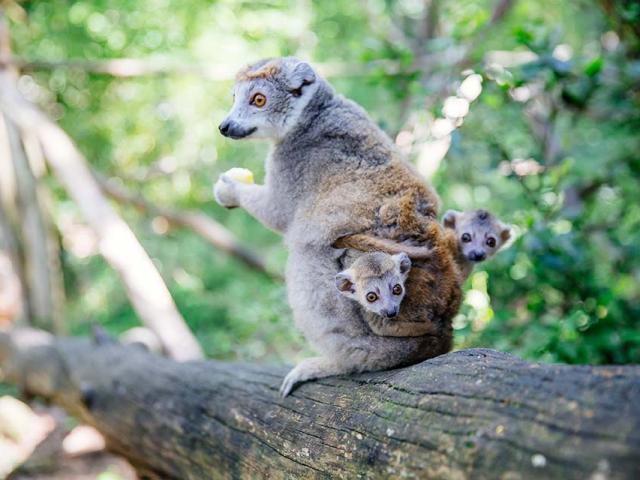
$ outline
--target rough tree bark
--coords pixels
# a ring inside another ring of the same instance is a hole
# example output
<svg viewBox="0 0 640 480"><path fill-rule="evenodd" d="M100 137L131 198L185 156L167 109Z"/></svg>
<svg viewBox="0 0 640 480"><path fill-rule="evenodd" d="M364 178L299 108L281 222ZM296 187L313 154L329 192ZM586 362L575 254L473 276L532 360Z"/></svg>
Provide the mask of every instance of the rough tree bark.
<svg viewBox="0 0 640 480"><path fill-rule="evenodd" d="M332 378L302 386L286 399L278 398L278 387L286 368L210 362L177 363L134 348L111 343L100 345L81 339L58 339L34 330L0 334L0 364L7 378L21 385L26 391L49 398L105 434L109 448L127 457L141 471L163 478L437 478L444 479L489 478L634 479L640 476L640 366L593 367L532 364L496 351L479 349L458 351L409 368L342 378Z"/></svg>

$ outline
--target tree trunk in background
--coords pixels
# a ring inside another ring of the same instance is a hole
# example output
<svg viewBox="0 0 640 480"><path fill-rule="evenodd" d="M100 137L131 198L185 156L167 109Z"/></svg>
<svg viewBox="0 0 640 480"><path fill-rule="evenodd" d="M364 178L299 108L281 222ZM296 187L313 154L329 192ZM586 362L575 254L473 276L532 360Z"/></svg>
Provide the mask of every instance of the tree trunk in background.
<svg viewBox="0 0 640 480"><path fill-rule="evenodd" d="M202 358L203 352L178 310L161 276L129 227L111 207L101 192L84 159L71 140L62 129L48 119L45 114L23 97L17 88L16 79L17 73L14 67L0 65L0 111L14 124L42 145L42 150L54 173L83 213L85 218L98 237L101 253L120 276L135 310L143 322L157 334L168 354L179 361ZM0 55L10 56L11 52L8 28L0 8Z"/></svg>
<svg viewBox="0 0 640 480"><path fill-rule="evenodd" d="M44 225L46 238L46 246L48 257L48 269L51 301L53 308L51 312L53 331L57 333L65 333L64 310L66 298L63 279L61 236L55 223L53 201L51 193L45 184L46 166L46 161L37 138L28 132L22 132L22 143L28 164L35 180L36 194Z"/></svg>
<svg viewBox="0 0 640 480"><path fill-rule="evenodd" d="M110 206L93 177L84 159L71 140L62 129L53 123L39 110L21 96L9 73L0 71L0 108L9 119L21 128L36 135L42 146L46 158L56 176L79 207L98 238L101 253L120 276L135 310L143 322L158 335L169 355L176 359L183 360L202 358L202 350L178 310L162 278L149 257L129 227Z"/></svg>
<svg viewBox="0 0 640 480"><path fill-rule="evenodd" d="M0 364L7 377L31 393L49 398L105 434L109 448L128 458L141 472L153 473L160 478L192 479L221 478L350 478L511 479L640 479L640 366L597 367L532 364L500 352L479 349L454 352L405 369L324 380L303 385L285 400L278 397L278 387L287 369L262 366L210 362L177 363L134 348L111 343L99 345L84 339L57 339L38 331L21 331L0 335Z"/></svg>
<svg viewBox="0 0 640 480"><path fill-rule="evenodd" d="M5 216L0 220L3 224L5 256L11 262L12 282L18 281L17 287L20 292L20 315L34 324L51 331L62 333L64 291L61 267L59 261L60 250L50 212L44 207L42 186L38 186L38 175L34 175L30 161L18 130L9 120L0 113L0 176L4 177L0 182L0 212ZM0 8L0 55L11 55L9 32ZM4 73L9 80L16 81L18 77L17 69L8 67Z"/></svg>
<svg viewBox="0 0 640 480"><path fill-rule="evenodd" d="M36 180L29 163L18 131L14 125L5 118L3 123L0 119L0 128L5 128L10 149L10 159L15 177L16 209L15 217L18 223L19 241L22 248L22 257L26 291L29 304L30 320L33 325L55 332L62 332L61 315L61 305L56 305L53 297L55 276L60 274L59 270L55 270L54 261L50 256L56 252L52 249L54 241L51 237L51 225L41 207Z"/></svg>
<svg viewBox="0 0 640 480"><path fill-rule="evenodd" d="M29 316L29 307L25 289L25 282L16 230L13 224L16 220L16 191L15 178L8 138L8 132L3 127L3 118L0 114L0 325L7 324L18 324L25 325Z"/></svg>
<svg viewBox="0 0 640 480"><path fill-rule="evenodd" d="M16 249L16 244L14 236L5 214L2 203L0 201L0 328L4 328L8 325L26 325L26 302L22 286L20 266Z"/></svg>

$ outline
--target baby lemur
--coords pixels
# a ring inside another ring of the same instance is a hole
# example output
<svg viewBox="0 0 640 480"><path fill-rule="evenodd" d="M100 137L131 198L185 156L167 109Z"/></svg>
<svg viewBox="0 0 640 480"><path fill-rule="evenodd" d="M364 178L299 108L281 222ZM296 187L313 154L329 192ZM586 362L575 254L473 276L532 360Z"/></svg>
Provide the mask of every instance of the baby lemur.
<svg viewBox="0 0 640 480"><path fill-rule="evenodd" d="M406 292L405 282L411 267L411 260L404 250L408 250L418 258L424 260L433 256L433 251L425 247L411 247L385 239L359 236L363 243L346 240L341 241L359 249L377 249L398 253L392 254L379 251L361 254L352 253L345 258L356 256L348 268L336 275L336 287L343 295L358 302L366 312L364 317L374 333L385 336L418 336L427 334L438 335L443 334L437 324L431 321L427 312L422 312L420 303L414 301L413 309L409 306L400 307ZM510 237L510 228L488 212L484 210L460 212L449 210L442 219L447 232L448 245L455 254L455 260L460 272L461 282L468 277L476 263L486 260L497 252Z"/></svg>
<svg viewBox="0 0 640 480"><path fill-rule="evenodd" d="M511 235L511 227L502 222L489 212L482 209L463 212L448 210L443 217L443 224L446 230L445 237L448 248L454 254L454 258L460 274L460 279L463 283L471 273L474 263L480 262L494 255L509 239ZM344 249L353 249L365 252L378 251L390 254L406 253L411 259L425 261L433 258L435 252L432 248L412 245L402 241L402 234L390 234L390 238L383 238L367 233L360 233L341 237L334 242L334 247Z"/></svg>
<svg viewBox="0 0 640 480"><path fill-rule="evenodd" d="M459 267L462 281L466 280L472 271L475 264L484 261L497 253L511 237L511 227L502 222L488 211L480 209L472 211L461 212L453 210L448 210L443 217L443 224L450 233L448 239L451 247L456 254L456 262Z"/></svg>
<svg viewBox="0 0 640 480"><path fill-rule="evenodd" d="M337 274L335 279L337 289L348 298L356 301L365 309L364 318L374 333L387 336L416 336L434 332L420 328L424 325L432 325L430 321L414 322L412 317L403 319L402 316L394 321L400 312L400 306L406 291L405 283L411 267L411 262L407 254L403 253L392 255L380 252L365 253L358 257L349 268Z"/></svg>
<svg viewBox="0 0 640 480"><path fill-rule="evenodd" d="M362 108L339 95L306 63L293 58L261 60L241 71L234 87L234 103L231 111L219 127L222 134L232 138L260 138L273 140L273 147L266 161L265 185L243 183L224 173L213 188L216 201L226 207L242 207L266 226L284 234L289 253L286 275L288 296L296 324L320 355L300 362L286 377L280 391L285 397L297 382L351 372L386 369L414 363L447 352L451 344L451 320L459 307L461 290L453 257L446 249L446 240L435 218L438 212L438 196L402 158L390 138L372 122ZM406 281L407 299L419 299L433 320L440 323L446 334L442 336L388 337L376 335L363 317L363 308L335 290L335 275L341 270L340 257L345 252L331 247L338 238L353 234L374 233L385 238L386 224L396 233L401 232L402 242L444 251L436 259L425 263L425 268L412 268Z"/></svg>

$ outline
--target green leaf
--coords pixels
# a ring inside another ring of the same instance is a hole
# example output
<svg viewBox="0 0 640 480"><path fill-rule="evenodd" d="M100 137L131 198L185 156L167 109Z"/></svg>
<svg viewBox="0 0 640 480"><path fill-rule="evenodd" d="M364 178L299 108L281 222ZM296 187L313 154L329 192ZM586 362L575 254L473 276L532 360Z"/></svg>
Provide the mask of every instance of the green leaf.
<svg viewBox="0 0 640 480"><path fill-rule="evenodd" d="M602 69L604 62L603 57L596 57L585 65L584 69L584 73L589 76L592 77L598 74Z"/></svg>

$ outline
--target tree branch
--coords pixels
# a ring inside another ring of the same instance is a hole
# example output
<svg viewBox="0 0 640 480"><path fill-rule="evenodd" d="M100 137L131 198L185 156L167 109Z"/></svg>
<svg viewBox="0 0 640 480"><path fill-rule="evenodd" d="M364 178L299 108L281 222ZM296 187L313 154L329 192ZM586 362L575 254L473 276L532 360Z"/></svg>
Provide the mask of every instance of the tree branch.
<svg viewBox="0 0 640 480"><path fill-rule="evenodd" d="M104 434L108 448L127 457L139 470L167 479L236 478L400 478L461 479L469 478L570 479L600 478L631 479L640 475L640 403L635 401L640 391L640 366L596 367L532 364L503 353L484 349L464 350L444 355L405 369L324 380L304 385L284 400L276 391L286 369L210 361L179 364L143 351L109 342L98 345L83 339L58 339L32 330L0 334L0 365L7 378L29 392L51 399Z"/></svg>
<svg viewBox="0 0 640 480"><path fill-rule="evenodd" d="M143 322L158 335L167 351L173 358L185 360L203 357L203 352L181 316L161 276L129 227L110 206L90 172L87 163L72 141L62 129L52 122L38 109L21 96L10 74L0 69L0 110L21 129L33 132L41 143L45 156L53 171L69 194L75 201L98 238L101 253L121 277L134 308Z"/></svg>
<svg viewBox="0 0 640 480"><path fill-rule="evenodd" d="M15 216L18 221L20 242L23 248L22 260L26 283L25 288L29 304L30 320L32 325L59 333L63 333L62 316L62 305L57 302L62 299L54 295L61 273L56 267L57 244L52 237L52 226L46 217L36 179L28 159L17 128L0 113L0 128L5 129L15 178L17 199Z"/></svg>
<svg viewBox="0 0 640 480"><path fill-rule="evenodd" d="M0 328L10 324L23 326L27 324L26 320L27 314L27 303L22 281L23 277L16 249L16 244L12 227L8 224L7 219L2 202L0 202Z"/></svg>
<svg viewBox="0 0 640 480"><path fill-rule="evenodd" d="M241 65L202 65L165 59L145 59L123 58L103 60L72 59L54 60L25 59L17 56L3 55L0 58L0 67L11 66L21 70L32 71L36 70L77 69L96 74L122 78L169 75L170 74L188 74L205 77L214 81L224 81L233 80L236 72Z"/></svg>
<svg viewBox="0 0 640 480"><path fill-rule="evenodd" d="M110 197L119 202L129 204L141 211L166 219L172 226L190 229L218 249L237 258L249 267L278 281L284 280L281 275L270 270L260 256L249 249L240 244L236 237L225 227L206 215L196 211L181 211L157 206L145 199L142 195L132 193L116 183L108 180L101 175L94 171L94 175L103 191Z"/></svg>
<svg viewBox="0 0 640 480"><path fill-rule="evenodd" d="M66 69L76 69L94 74L111 76L117 78L127 78L172 75L192 75L202 77L212 81L233 81L237 72L244 64L203 65L194 63L168 59L140 59L126 58L102 60L74 59L51 60L31 59L8 55L0 55L0 68L14 68L23 71L32 71ZM399 61L380 59L357 65L352 63L336 62L314 63L314 68L324 76L328 78L335 77L354 77L367 76L373 71L383 70L389 75L398 75L411 73L415 71L415 67L404 67ZM445 54L430 54L419 58L418 65L428 65L434 62L442 61L449 57Z"/></svg>

